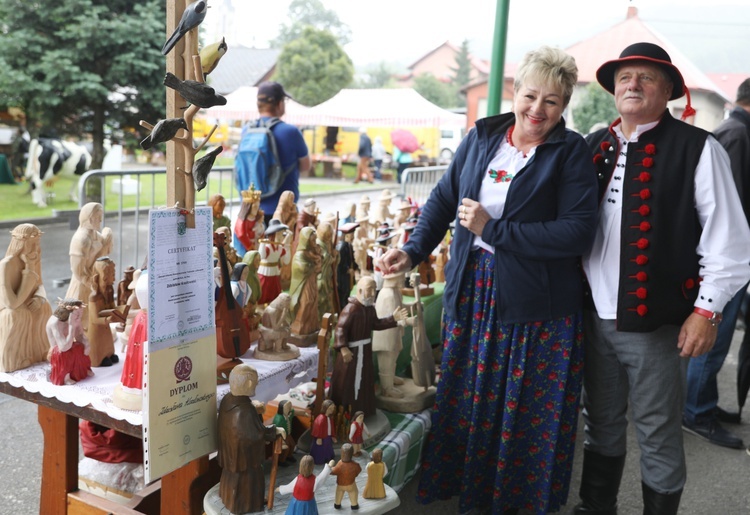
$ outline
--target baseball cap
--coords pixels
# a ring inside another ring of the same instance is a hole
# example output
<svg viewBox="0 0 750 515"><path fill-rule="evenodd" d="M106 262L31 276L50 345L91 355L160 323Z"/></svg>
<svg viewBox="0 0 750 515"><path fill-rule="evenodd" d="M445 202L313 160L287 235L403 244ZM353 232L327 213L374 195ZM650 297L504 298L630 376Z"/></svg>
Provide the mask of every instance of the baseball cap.
<svg viewBox="0 0 750 515"><path fill-rule="evenodd" d="M273 103L280 101L285 97L293 99L284 89L280 83L271 81L262 82L258 87L257 100L259 101Z"/></svg>

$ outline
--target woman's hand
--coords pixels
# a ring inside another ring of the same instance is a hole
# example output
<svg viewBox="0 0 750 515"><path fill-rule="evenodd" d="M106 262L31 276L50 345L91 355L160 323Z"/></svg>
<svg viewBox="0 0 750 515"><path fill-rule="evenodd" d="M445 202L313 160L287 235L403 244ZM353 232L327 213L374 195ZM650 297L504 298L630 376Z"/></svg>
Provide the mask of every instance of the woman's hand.
<svg viewBox="0 0 750 515"><path fill-rule="evenodd" d="M460 225L468 229L469 231L477 236L481 237L484 227L491 217L489 215L479 202L466 198L464 198L458 209L458 216Z"/></svg>
<svg viewBox="0 0 750 515"><path fill-rule="evenodd" d="M396 273L409 270L412 268L411 259L407 253L400 249L389 249L380 259L380 263L379 268L382 270L384 275Z"/></svg>

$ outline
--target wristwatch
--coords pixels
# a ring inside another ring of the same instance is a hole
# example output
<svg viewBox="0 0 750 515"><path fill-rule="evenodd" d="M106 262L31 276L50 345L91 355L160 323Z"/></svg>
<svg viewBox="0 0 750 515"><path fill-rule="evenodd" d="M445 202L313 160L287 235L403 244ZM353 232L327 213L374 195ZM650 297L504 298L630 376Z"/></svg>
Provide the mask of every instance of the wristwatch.
<svg viewBox="0 0 750 515"><path fill-rule="evenodd" d="M716 327L722 320L722 312L711 311L698 307L694 307L693 312L702 316L706 317L712 325L712 326Z"/></svg>

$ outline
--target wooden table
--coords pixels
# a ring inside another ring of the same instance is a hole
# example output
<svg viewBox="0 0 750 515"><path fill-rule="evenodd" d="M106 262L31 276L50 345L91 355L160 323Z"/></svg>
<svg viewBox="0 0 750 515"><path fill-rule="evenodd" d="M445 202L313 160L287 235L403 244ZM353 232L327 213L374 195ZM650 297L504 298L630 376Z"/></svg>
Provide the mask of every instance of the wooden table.
<svg viewBox="0 0 750 515"><path fill-rule="evenodd" d="M124 421L111 418L106 414L89 407L80 407L16 387L0 381L0 392L37 404L38 408L38 420L43 432L44 444L40 504L40 513L45 515L78 514L179 514L198 515L202 513L203 498L210 488L219 481L220 470L217 464L206 456L189 463L136 493L129 503L123 505L78 489L78 444L79 438L78 419L85 419L141 439L141 427Z"/></svg>

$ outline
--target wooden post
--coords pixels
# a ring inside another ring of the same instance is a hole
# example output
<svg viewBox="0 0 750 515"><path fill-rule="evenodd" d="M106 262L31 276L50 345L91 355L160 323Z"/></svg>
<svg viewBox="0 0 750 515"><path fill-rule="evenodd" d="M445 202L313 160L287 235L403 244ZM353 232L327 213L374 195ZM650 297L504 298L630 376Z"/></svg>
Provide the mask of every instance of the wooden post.
<svg viewBox="0 0 750 515"><path fill-rule="evenodd" d="M167 142L166 166L167 170L167 205L171 207L178 203L182 207L188 209L185 203L185 183L179 175L178 169L186 170L185 153L177 151L177 142L174 140ZM183 56L187 42L184 37L176 45L174 49L167 55L166 69L179 78L184 78L186 71L185 60ZM167 0L167 11L165 40L172 34L177 26L189 0ZM166 87L166 118L182 117L184 107L186 103L177 91Z"/></svg>
<svg viewBox="0 0 750 515"><path fill-rule="evenodd" d="M43 432L44 442L44 451L42 469L40 507L40 513L52 515L63 515L67 513L67 493L78 489L78 419L49 407L38 405L38 420Z"/></svg>

